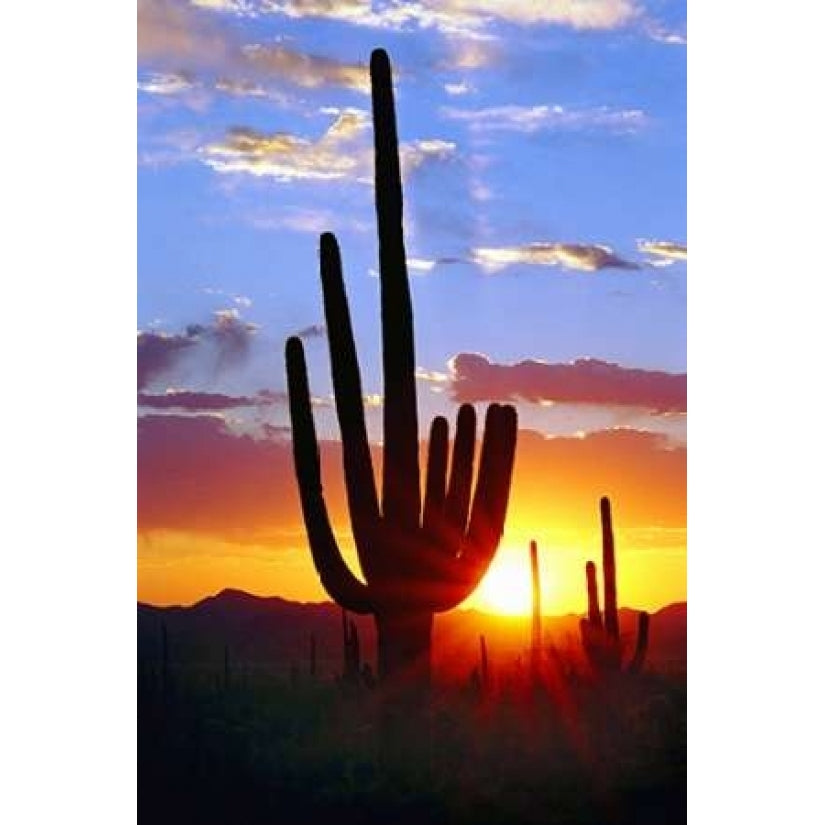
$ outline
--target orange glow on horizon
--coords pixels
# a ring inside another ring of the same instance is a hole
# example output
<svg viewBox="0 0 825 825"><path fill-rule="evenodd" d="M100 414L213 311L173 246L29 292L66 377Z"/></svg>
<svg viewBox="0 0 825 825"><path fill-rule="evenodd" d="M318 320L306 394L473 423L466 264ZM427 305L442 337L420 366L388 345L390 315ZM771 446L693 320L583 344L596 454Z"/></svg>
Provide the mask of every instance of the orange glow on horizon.
<svg viewBox="0 0 825 825"><path fill-rule="evenodd" d="M276 596L296 602L329 602L313 566L308 547L300 531L242 542L205 533L160 530L138 535L138 600L155 605L191 604L229 587L261 596ZM583 614L586 609L584 564L592 559L599 567L599 584L601 592L601 538L597 520L588 530L518 528L506 531L493 562L475 592L458 607L504 616L528 616L533 608L528 544L531 538L538 542L541 591L541 608L543 615ZM616 528L619 605L653 612L671 603L687 600L685 528ZM361 575L353 548L343 540L343 554L356 575Z"/></svg>

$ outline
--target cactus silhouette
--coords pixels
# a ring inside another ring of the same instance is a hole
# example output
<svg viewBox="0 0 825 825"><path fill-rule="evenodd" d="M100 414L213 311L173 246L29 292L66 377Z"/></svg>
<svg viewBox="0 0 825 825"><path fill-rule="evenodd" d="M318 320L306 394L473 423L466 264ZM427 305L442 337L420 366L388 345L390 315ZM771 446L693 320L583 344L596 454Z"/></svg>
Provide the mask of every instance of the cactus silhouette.
<svg viewBox="0 0 825 825"><path fill-rule="evenodd" d="M489 668L488 653L485 634L481 634L479 637L480 649L480 675L482 688L489 688Z"/></svg>
<svg viewBox="0 0 825 825"><path fill-rule="evenodd" d="M376 213L378 226L384 387L382 497L379 503L365 423L360 374L343 279L340 252L334 235L325 232L320 238L320 270L336 407L341 432L346 490L354 540L365 583L355 576L344 561L332 530L322 492L319 457L302 342L295 336L286 342L286 359L295 469L312 557L324 588L339 605L356 614L373 614L377 629L379 678L428 683L433 615L454 608L474 590L492 560L502 533L508 501L517 430L516 412L512 406L492 404L487 410L478 477L471 503L476 423L474 408L466 404L459 409L449 479L447 475L449 436L447 419L438 416L432 423L422 512L412 309L403 236L403 204L391 70L385 50L373 51L370 66L374 128Z"/></svg>
<svg viewBox="0 0 825 825"><path fill-rule="evenodd" d="M362 673L360 651L360 645L357 627L353 621L348 619L346 611L342 610L342 617L344 652L344 670L343 677L345 682L356 685L361 682Z"/></svg>
<svg viewBox="0 0 825 825"><path fill-rule="evenodd" d="M581 620L580 627L583 647L593 670L599 673L617 672L622 669L622 652L619 631L616 577L615 548L610 500L604 496L600 501L600 511L602 531L602 562L604 582L604 618L600 612L596 566L592 561L588 561L585 568L588 600L588 618ZM638 628L635 652L627 667L627 671L633 673L640 671L643 666L647 651L650 619L648 612L641 611L638 618Z"/></svg>
<svg viewBox="0 0 825 825"><path fill-rule="evenodd" d="M532 582L532 617L531 640L531 664L532 674L534 678L538 675L540 665L542 640L541 623L540 583L537 542L531 540L530 545L531 578Z"/></svg>

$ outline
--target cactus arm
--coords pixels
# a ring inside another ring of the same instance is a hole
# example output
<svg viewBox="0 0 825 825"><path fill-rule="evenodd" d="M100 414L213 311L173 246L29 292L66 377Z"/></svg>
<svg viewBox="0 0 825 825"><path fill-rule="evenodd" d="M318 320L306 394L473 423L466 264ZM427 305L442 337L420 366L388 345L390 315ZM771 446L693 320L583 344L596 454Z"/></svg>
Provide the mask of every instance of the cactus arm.
<svg viewBox="0 0 825 825"><path fill-rule="evenodd" d="M369 545L368 535L378 518L379 511L371 457L365 423L361 381L349 310L343 280L340 252L335 236L331 233L323 233L320 240L320 266L324 304L335 400L341 434L347 496L353 531L361 567L369 578L370 564L368 554L364 550Z"/></svg>
<svg viewBox="0 0 825 825"><path fill-rule="evenodd" d="M484 559L484 570L495 552L503 530L514 460L517 420L513 406L493 404L487 410L478 477L467 534L468 542L463 555L478 559Z"/></svg>
<svg viewBox="0 0 825 825"><path fill-rule="evenodd" d="M447 420L439 415L432 421L428 450L428 458L425 495L422 526L438 543L439 548L446 546L442 532L445 497L449 429Z"/></svg>
<svg viewBox="0 0 825 825"><path fill-rule="evenodd" d="M588 604L588 618L591 627L601 629L602 627L602 619L599 604L598 587L596 575L596 565L591 561L586 562L586 573Z"/></svg>
<svg viewBox="0 0 825 825"><path fill-rule="evenodd" d="M301 504L313 561L322 583L329 595L344 608L356 613L370 613L372 609L368 588L351 573L338 548L330 523L322 491L319 454L311 406L303 347L299 338L293 337L286 342L286 356L290 414L292 426L294 464L299 487Z"/></svg>
<svg viewBox="0 0 825 825"><path fill-rule="evenodd" d="M373 51L370 65L374 127L376 208L378 225L384 384L384 438L383 515L399 526L412 529L420 525L420 483L418 457L418 433L412 305L407 271L402 222L403 205L394 102L389 58L383 49Z"/></svg>
<svg viewBox="0 0 825 825"><path fill-rule="evenodd" d="M600 642L602 635L600 629L595 628L588 619L581 618L579 623L582 646L586 657L591 668L598 671L602 666L602 646Z"/></svg>
<svg viewBox="0 0 825 825"><path fill-rule="evenodd" d="M468 404L462 404L458 413L450 473L450 478L445 507L446 521L457 534L462 535L466 528L469 512L473 474L473 465L476 431L476 416L474 408Z"/></svg>
<svg viewBox="0 0 825 825"><path fill-rule="evenodd" d="M610 502L607 497L602 497L600 501L600 507L602 531L603 553L604 599L604 624L607 635L618 643L619 635L616 580L616 572L615 551Z"/></svg>
<svg viewBox="0 0 825 825"><path fill-rule="evenodd" d="M650 617L646 611L641 611L638 617L638 627L636 648L633 658L629 664L628 669L629 673L638 673L643 667L647 652L648 646Z"/></svg>
<svg viewBox="0 0 825 825"><path fill-rule="evenodd" d="M517 424L515 409L508 405L503 407L493 403L487 410L478 476L467 533L459 556L450 570L449 586L442 588L443 596L434 608L438 612L450 609L465 599L475 589L487 570L497 549L503 531L514 461Z"/></svg>

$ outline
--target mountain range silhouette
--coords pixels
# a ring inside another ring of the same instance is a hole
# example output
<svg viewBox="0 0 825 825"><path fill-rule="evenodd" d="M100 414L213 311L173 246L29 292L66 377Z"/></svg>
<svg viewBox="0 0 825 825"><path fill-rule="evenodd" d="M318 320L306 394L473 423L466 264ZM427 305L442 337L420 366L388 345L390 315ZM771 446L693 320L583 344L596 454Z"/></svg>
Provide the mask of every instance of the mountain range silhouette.
<svg viewBox="0 0 825 825"><path fill-rule="evenodd" d="M138 659L150 664L161 660L162 628L166 626L170 662L201 670L205 674L222 669L226 648L235 668L245 669L250 676L287 677L295 667L300 673L308 670L311 635L316 638L319 678L332 678L342 672L342 609L332 602L302 603L274 596L259 597L240 590L225 589L190 606L159 607L138 602ZM433 674L442 681L464 681L478 660L479 634L486 636L493 668L515 667L521 658L526 667L530 637L530 615L512 617L489 614L476 610L458 610L436 617ZM678 602L652 613L648 669L680 674L686 671L687 602ZM543 633L547 645L579 650L579 614L543 617ZM371 617L348 614L359 630L365 661L376 662L376 635ZM630 641L635 631L637 611L628 607L619 609L620 633Z"/></svg>

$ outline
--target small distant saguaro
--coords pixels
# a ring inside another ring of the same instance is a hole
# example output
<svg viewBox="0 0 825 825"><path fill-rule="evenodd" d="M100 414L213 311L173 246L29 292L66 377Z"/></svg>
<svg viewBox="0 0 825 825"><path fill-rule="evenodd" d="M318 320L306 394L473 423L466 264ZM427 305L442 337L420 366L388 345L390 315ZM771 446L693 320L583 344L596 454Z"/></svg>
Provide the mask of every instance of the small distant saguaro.
<svg viewBox="0 0 825 825"><path fill-rule="evenodd" d="M600 510L602 537L602 568L604 583L604 618L600 612L596 564L590 560L585 565L588 609L588 617L581 620L581 633L583 648L593 670L598 673L620 672L622 668L622 649L619 629L615 547L610 500L604 496L600 501ZM641 611L638 616L638 629L635 651L626 668L627 672L634 673L642 669L647 654L650 618L647 612Z"/></svg>
<svg viewBox="0 0 825 825"><path fill-rule="evenodd" d="M530 541L530 554L532 589L532 621L531 644L531 660L534 670L538 668L540 661L542 644L540 578L537 541Z"/></svg>

